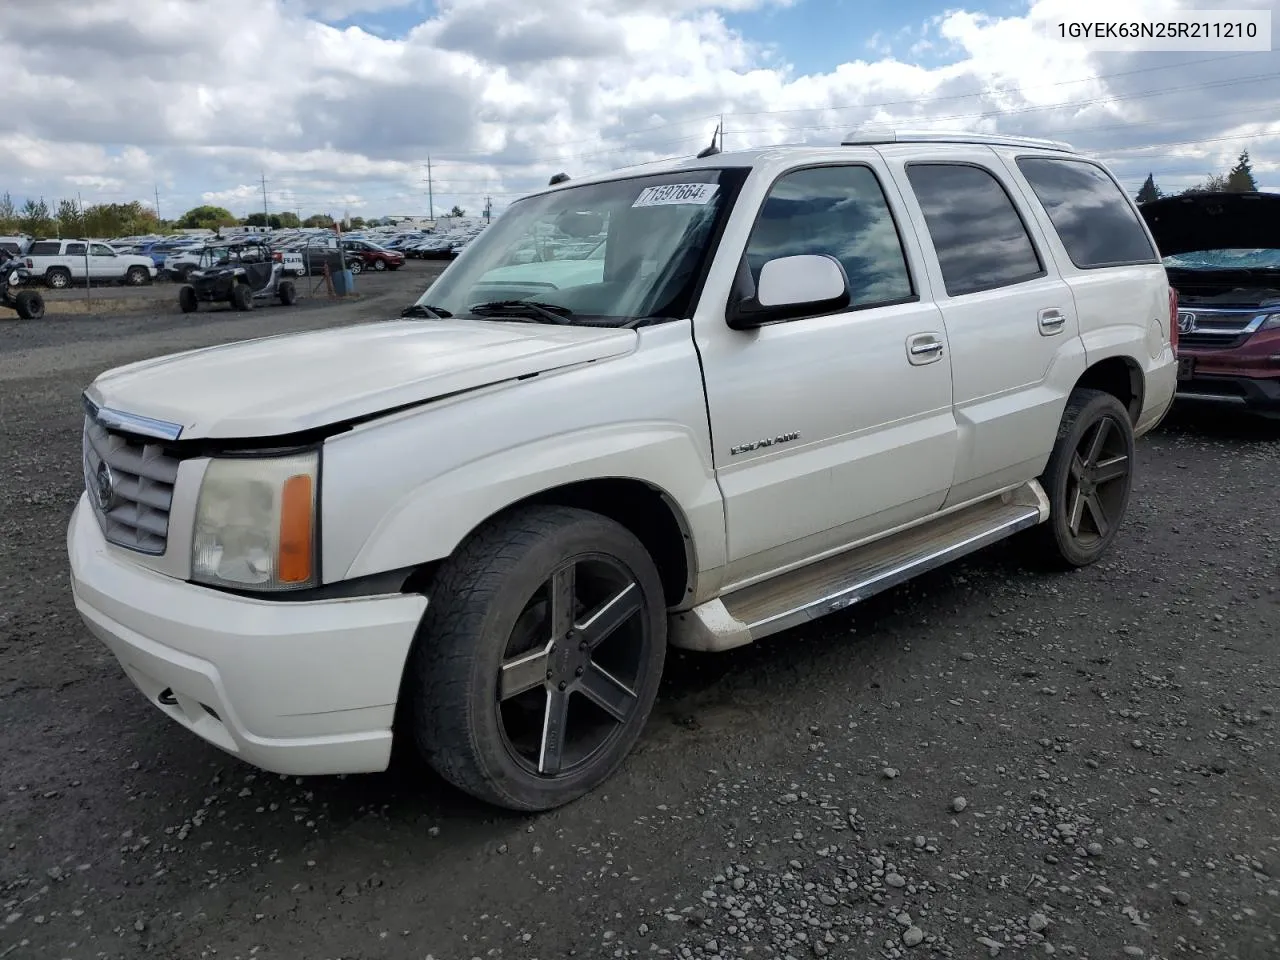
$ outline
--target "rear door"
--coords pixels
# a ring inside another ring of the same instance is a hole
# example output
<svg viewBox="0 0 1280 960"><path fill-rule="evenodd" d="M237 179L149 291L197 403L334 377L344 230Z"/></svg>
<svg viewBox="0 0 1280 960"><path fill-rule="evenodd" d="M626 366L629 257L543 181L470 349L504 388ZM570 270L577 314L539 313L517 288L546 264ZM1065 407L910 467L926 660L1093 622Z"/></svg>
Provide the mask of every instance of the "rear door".
<svg viewBox="0 0 1280 960"><path fill-rule="evenodd" d="M950 344L959 447L948 507L1036 478L1043 469L1053 445L1068 394L1086 366L1074 301L1048 250L1024 195L1008 179L998 155L984 146L914 144L884 150L917 221L925 226L925 257Z"/></svg>

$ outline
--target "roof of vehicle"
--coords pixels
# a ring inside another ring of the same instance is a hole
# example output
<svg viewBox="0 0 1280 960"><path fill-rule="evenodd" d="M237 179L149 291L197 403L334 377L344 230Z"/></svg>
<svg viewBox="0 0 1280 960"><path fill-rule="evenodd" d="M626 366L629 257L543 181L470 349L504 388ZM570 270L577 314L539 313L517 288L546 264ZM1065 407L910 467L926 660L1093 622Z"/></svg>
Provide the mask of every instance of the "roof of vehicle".
<svg viewBox="0 0 1280 960"><path fill-rule="evenodd" d="M1008 146L1075 154L1075 149L1064 141L1006 135L953 131L949 132L897 130L872 126L846 135L839 144L794 143L713 154L706 157L682 157L651 162L575 178L532 191L529 195L543 194L584 184L657 174L730 168L754 167L785 159L808 156L825 158L844 149L918 143L967 145Z"/></svg>

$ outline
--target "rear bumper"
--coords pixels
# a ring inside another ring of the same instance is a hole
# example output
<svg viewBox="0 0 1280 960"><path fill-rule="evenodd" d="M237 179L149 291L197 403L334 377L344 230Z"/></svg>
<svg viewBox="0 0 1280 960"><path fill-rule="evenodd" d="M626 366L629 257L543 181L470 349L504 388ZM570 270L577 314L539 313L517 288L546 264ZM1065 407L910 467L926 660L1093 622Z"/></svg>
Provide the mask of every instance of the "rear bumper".
<svg viewBox="0 0 1280 960"><path fill-rule="evenodd" d="M169 717L210 743L264 770L301 775L371 772L386 769L390 758L393 718L404 663L427 600L421 595L401 594L312 602L265 601L234 596L163 576L130 563L108 546L83 496L70 521L67 541L75 606L89 630L110 649L136 687Z"/></svg>

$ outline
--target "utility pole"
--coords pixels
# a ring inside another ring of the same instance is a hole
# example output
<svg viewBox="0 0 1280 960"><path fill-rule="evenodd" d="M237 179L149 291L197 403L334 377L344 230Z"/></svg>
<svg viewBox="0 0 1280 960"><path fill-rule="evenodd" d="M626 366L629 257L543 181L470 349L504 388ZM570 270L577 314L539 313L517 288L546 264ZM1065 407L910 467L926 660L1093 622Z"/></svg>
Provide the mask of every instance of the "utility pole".
<svg viewBox="0 0 1280 960"><path fill-rule="evenodd" d="M485 207L484 214L486 223L489 223L491 219L491 197L486 196L485 201Z"/></svg>
<svg viewBox="0 0 1280 960"><path fill-rule="evenodd" d="M160 202L158 190L158 184L156 184L154 189L156 217L158 223L161 221L160 208Z"/></svg>
<svg viewBox="0 0 1280 960"><path fill-rule="evenodd" d="M260 172L263 200L264 226L268 226L269 217L267 195L265 174Z"/></svg>
<svg viewBox="0 0 1280 960"><path fill-rule="evenodd" d="M427 168L427 178L429 205L429 219L434 220L433 189L431 159L428 155L426 164Z"/></svg>
<svg viewBox="0 0 1280 960"><path fill-rule="evenodd" d="M724 129L723 114L721 114L719 118L719 148L722 153L724 150Z"/></svg>

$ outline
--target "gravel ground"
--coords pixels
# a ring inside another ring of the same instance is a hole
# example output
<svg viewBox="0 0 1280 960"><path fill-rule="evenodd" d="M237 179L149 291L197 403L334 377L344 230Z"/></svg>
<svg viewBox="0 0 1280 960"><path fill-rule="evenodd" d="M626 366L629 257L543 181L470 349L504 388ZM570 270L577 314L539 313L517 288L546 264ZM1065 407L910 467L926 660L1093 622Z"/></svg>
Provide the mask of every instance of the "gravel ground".
<svg viewBox="0 0 1280 960"><path fill-rule="evenodd" d="M682 958L939 957L1280 957L1280 759L1276 755L1279 695L1269 647L1280 631L1280 429L1178 414L1140 445L1140 481L1123 535L1108 561L1080 573L1048 576L1026 571L1012 546L1000 546L820 623L726 655L673 655L658 709L636 754L602 790L555 814L521 818L476 806L410 765L381 776L302 779L261 774L193 738L145 702L73 613L65 575L65 525L79 488L77 391L103 367L173 349L390 313L426 285L426 266L414 265L379 295L356 304L229 318L133 317L113 319L109 336L88 319L0 328L0 407L6 468L0 481L0 753L0 958L511 958L673 956Z"/></svg>

